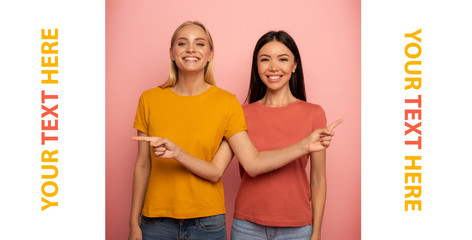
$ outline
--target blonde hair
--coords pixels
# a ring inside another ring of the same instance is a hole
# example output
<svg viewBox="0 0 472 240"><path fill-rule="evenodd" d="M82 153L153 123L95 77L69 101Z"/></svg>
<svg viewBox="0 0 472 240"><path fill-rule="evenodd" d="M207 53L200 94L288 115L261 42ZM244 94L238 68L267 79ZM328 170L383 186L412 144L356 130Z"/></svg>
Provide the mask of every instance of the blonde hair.
<svg viewBox="0 0 472 240"><path fill-rule="evenodd" d="M179 26L174 32L172 37L170 47L172 49L176 40L178 32L185 26L194 25L201 27L204 31L207 37L210 48L213 51L214 48L212 38L208 30L201 22L197 21L186 21ZM177 66L174 61L170 58L170 67L169 76L166 82L159 86L162 88L171 87L175 86L178 80L178 70ZM204 81L211 85L215 85L213 70L213 56L205 67L204 74Z"/></svg>

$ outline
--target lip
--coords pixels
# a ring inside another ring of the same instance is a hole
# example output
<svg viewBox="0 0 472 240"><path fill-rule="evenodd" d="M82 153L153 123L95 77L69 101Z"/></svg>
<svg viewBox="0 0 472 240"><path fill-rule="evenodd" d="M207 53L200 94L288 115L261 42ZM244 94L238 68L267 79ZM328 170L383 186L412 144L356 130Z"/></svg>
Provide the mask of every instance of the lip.
<svg viewBox="0 0 472 240"><path fill-rule="evenodd" d="M199 57L195 56L186 56L182 58L184 61L189 62L197 62L201 59Z"/></svg>
<svg viewBox="0 0 472 240"><path fill-rule="evenodd" d="M266 75L267 78L269 82L277 82L282 79L283 75Z"/></svg>

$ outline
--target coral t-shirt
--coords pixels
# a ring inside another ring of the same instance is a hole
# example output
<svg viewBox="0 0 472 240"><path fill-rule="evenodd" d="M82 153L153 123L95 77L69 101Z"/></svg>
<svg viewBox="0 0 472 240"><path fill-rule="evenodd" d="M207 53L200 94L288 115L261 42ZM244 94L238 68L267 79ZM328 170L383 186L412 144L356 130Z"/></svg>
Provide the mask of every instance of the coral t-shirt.
<svg viewBox="0 0 472 240"><path fill-rule="evenodd" d="M242 108L235 96L212 85L208 90L201 94L193 96L182 96L175 93L169 88L155 88L144 92L140 98L135 120L134 127L150 136L155 136L169 139L179 146L188 153L203 160L211 161L224 137L228 139L233 135L247 129ZM221 178L216 184L195 175L174 159L167 159L157 158L151 153L152 168L148 183L142 214L147 217L168 217L182 219L210 216L225 213L224 194Z"/></svg>
<svg viewBox="0 0 472 240"><path fill-rule="evenodd" d="M303 226L312 224L312 212L310 184L306 172L306 168L309 157L308 153L279 169L252 178L240 167L242 178L236 200L234 217L263 225L270 226L290 227ZM324 111L321 106L299 100L284 107L272 108L257 102L243 106L250 138L259 151L274 150L289 146L300 141L316 129L326 127L326 120Z"/></svg>

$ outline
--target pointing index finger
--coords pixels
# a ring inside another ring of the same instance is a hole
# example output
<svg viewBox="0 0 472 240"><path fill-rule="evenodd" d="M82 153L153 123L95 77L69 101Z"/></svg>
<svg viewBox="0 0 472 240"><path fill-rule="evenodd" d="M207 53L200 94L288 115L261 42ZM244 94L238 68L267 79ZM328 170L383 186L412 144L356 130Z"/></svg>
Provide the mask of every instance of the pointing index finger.
<svg viewBox="0 0 472 240"><path fill-rule="evenodd" d="M327 128L327 130L331 131L337 126L343 122L343 119L339 119L329 125Z"/></svg>
<svg viewBox="0 0 472 240"><path fill-rule="evenodd" d="M152 142L157 140L159 138L154 137L144 136L135 136L131 138L132 140L137 141L145 141Z"/></svg>

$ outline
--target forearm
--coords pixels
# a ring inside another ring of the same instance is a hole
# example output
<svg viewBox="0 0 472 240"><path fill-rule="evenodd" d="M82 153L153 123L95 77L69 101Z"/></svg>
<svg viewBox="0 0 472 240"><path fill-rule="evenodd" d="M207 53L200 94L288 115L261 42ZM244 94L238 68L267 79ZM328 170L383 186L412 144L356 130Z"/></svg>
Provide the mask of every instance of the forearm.
<svg viewBox="0 0 472 240"><path fill-rule="evenodd" d="M217 182L221 176L222 176L223 172L219 170L216 166L211 163L195 157L182 150L177 157L176 155L176 160L182 164L183 166L196 175L205 179L212 182Z"/></svg>
<svg viewBox="0 0 472 240"><path fill-rule="evenodd" d="M313 183L311 183L312 200L313 222L312 240L317 239L321 239L321 228L323 219L327 188L326 181L321 180Z"/></svg>
<svg viewBox="0 0 472 240"><path fill-rule="evenodd" d="M138 226L139 228L139 219L141 215L143 205L149 177L151 169L147 167L136 166L134 170L133 182L132 199L130 218L129 225L130 223L130 228Z"/></svg>
<svg viewBox="0 0 472 240"><path fill-rule="evenodd" d="M302 141L287 147L281 149L268 151L255 151L252 156L246 156L244 159L240 158L241 164L247 173L252 177L275 170L284 166L303 155L308 153L307 149L307 145L302 139Z"/></svg>
<svg viewBox="0 0 472 240"><path fill-rule="evenodd" d="M290 146L282 149L271 151L259 152L253 144L246 131L243 131L235 134L229 138L229 142L233 151L238 158L241 164L248 174L253 177L263 173L269 172L284 166L292 161L305 154L319 152L323 152L330 143L331 138L334 133L330 131L337 125L342 122L342 120L338 120L325 129L317 129L301 141Z"/></svg>
<svg viewBox="0 0 472 240"><path fill-rule="evenodd" d="M233 153L227 141L223 140L220 145L217 151L210 162L200 159L191 155L168 140L162 140L166 146L173 149L174 155L168 155L168 157L174 158L190 171L198 176L203 178L212 182L217 182L220 178L228 166L231 161L233 157Z"/></svg>

